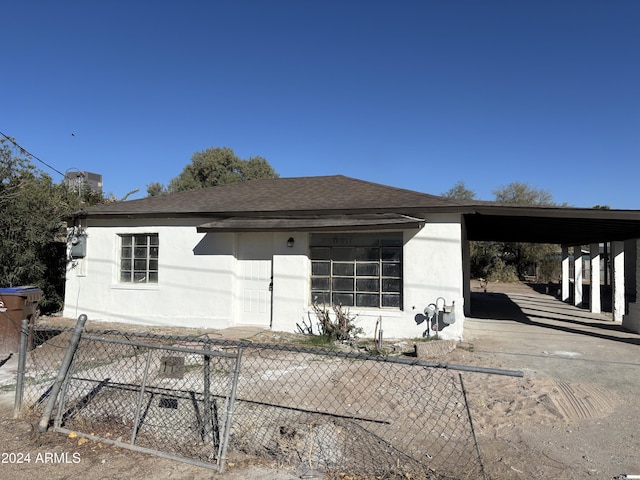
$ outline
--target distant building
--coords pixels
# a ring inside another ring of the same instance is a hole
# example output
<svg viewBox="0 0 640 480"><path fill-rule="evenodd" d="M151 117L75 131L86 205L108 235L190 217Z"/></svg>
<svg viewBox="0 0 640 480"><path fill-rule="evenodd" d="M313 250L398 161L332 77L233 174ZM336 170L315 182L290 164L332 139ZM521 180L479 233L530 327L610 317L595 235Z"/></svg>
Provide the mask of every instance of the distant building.
<svg viewBox="0 0 640 480"><path fill-rule="evenodd" d="M70 189L77 189L80 193L86 189L102 194L102 175L85 171L74 170L65 172L65 181Z"/></svg>

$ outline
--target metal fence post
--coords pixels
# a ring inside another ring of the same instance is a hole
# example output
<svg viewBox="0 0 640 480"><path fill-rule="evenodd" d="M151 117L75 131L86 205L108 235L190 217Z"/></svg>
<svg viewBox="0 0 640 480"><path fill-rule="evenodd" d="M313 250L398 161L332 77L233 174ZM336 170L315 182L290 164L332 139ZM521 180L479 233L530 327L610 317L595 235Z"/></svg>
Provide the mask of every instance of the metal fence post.
<svg viewBox="0 0 640 480"><path fill-rule="evenodd" d="M151 348L147 352L147 356L145 368L142 381L140 387L140 389L136 406L135 416L132 431L131 437L130 441L131 445L135 445L136 438L140 424L140 414L147 384L150 366L151 365L152 353Z"/></svg>
<svg viewBox="0 0 640 480"><path fill-rule="evenodd" d="M203 360L203 373L204 377L203 400L203 410L204 408L203 417L203 439L206 443L213 441L212 409L211 394L211 357L208 355L204 355ZM204 346L204 351L211 351L211 344L207 341Z"/></svg>
<svg viewBox="0 0 640 480"><path fill-rule="evenodd" d="M220 473L224 473L226 460L226 456L229 440L233 413L239 377L243 348L239 347L234 371L232 373L232 386L227 408L224 433L222 441L220 444L220 452L218 458L218 468Z"/></svg>
<svg viewBox="0 0 640 480"><path fill-rule="evenodd" d="M26 360L28 340L30 325L29 319L22 319L21 328L21 334L19 346L18 368L16 382L16 389L14 405L14 418L18 418L22 406L24 386L24 380L26 364Z"/></svg>
<svg viewBox="0 0 640 480"><path fill-rule="evenodd" d="M83 314L78 317L77 322L64 357L61 364L58 374L54 383L43 414L39 423L39 430L44 433L49 427L52 412L63 382L67 375L70 366L76 351L87 319L87 315Z"/></svg>
<svg viewBox="0 0 640 480"><path fill-rule="evenodd" d="M464 384L462 374L458 373L459 377L462 394L464 401L466 412L468 417L474 445L478 456L478 460L480 464L480 468L483 475L484 480L488 480L488 477L485 471L481 453L479 447L474 427L471 413Z"/></svg>

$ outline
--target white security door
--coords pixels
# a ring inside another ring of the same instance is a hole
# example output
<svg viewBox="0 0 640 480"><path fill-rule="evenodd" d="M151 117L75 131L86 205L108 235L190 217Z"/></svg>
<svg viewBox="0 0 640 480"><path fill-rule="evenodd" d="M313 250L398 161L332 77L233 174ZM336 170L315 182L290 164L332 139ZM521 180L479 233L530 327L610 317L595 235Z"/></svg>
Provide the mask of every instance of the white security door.
<svg viewBox="0 0 640 480"><path fill-rule="evenodd" d="M271 324L271 307L273 240L273 233L256 233L246 234L240 233L238 237L239 308L239 313L237 321L238 325L254 325L269 328Z"/></svg>

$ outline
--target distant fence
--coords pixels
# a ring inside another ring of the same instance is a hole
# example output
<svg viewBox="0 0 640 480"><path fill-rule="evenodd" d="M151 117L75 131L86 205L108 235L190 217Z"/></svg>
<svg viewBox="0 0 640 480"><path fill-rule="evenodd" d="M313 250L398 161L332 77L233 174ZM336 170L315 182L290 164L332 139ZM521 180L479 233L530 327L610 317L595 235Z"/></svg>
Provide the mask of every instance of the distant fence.
<svg viewBox="0 0 640 480"><path fill-rule="evenodd" d="M479 479L485 476L460 372L454 370L474 368L421 362L415 358L377 357L348 352L292 346L223 341L209 338L137 334L117 331L89 331L35 326L23 334L33 345L21 361L15 407L23 415L41 416L40 427L67 433L73 431L92 439L224 471L227 458L267 458L280 466L308 468L338 474L411 478ZM482 373L515 373L478 369Z"/></svg>

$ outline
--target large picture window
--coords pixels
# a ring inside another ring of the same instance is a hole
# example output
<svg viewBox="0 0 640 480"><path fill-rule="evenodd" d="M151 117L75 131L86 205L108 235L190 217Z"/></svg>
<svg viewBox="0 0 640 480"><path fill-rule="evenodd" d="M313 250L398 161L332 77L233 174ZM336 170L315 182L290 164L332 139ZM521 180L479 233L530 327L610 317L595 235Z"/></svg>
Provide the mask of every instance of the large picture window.
<svg viewBox="0 0 640 480"><path fill-rule="evenodd" d="M158 234L124 234L120 236L121 244L120 267L120 281L124 283L158 283L158 261L159 241Z"/></svg>
<svg viewBox="0 0 640 480"><path fill-rule="evenodd" d="M321 304L360 307L379 307L401 308L402 304L402 233L393 232L377 234L312 234L310 242L311 272L311 300Z"/></svg>

